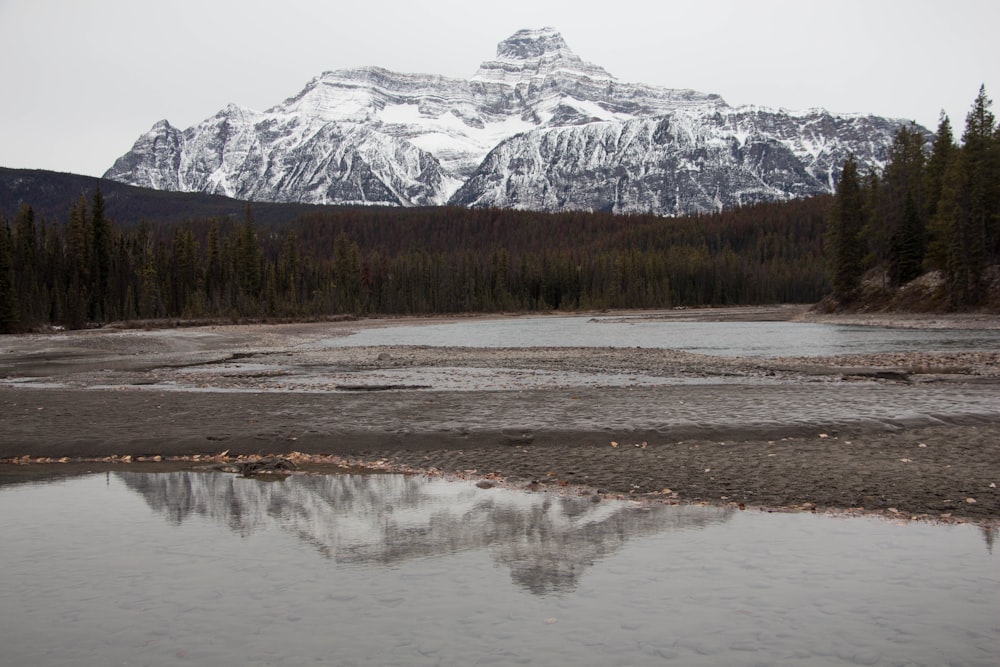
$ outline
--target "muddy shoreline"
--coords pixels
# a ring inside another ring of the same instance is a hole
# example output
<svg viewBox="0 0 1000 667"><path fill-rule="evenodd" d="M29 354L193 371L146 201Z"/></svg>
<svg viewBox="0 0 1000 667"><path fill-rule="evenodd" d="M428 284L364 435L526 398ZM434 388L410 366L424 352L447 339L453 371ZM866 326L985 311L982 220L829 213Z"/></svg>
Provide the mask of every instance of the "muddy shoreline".
<svg viewBox="0 0 1000 667"><path fill-rule="evenodd" d="M147 331L106 330L0 338L0 460L21 457L77 458L260 454L296 452L378 463L381 468L495 477L515 486L563 488L578 485L613 495L755 506L877 511L892 514L997 521L1000 511L1000 352L962 352L853 356L848 358L752 359L711 357L668 350L547 348L501 349L398 347L317 348L315 341L368 327L393 326L399 319L311 324L219 326ZM642 317L697 318L706 321L798 320L811 317L800 307L644 313ZM316 368L386 378L376 391L347 391L316 381ZM957 317L954 328L998 328L997 317ZM0 471L0 480L21 476L20 467L7 462ZM424 379L408 390L392 386L398 377ZM895 323L883 315L877 326Z"/></svg>

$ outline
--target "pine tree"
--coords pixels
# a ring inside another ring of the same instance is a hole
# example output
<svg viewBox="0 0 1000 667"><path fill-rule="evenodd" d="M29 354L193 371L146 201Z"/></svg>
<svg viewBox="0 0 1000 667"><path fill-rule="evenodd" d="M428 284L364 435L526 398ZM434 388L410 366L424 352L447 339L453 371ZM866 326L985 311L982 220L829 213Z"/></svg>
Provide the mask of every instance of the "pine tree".
<svg viewBox="0 0 1000 667"><path fill-rule="evenodd" d="M262 264L263 258L257 233L251 203L246 206L244 222L237 232L237 237L235 243L235 271L238 282L241 298L239 306L242 311L251 312L259 301L263 282L263 269Z"/></svg>
<svg viewBox="0 0 1000 667"><path fill-rule="evenodd" d="M361 295L360 266L360 247L348 237L345 232L341 232L336 239L334 247L333 272L333 279L336 287L337 301L336 307L338 312L356 312L360 309ZM441 280L436 280L433 285L427 286L439 289L443 286ZM441 312L444 312L443 305Z"/></svg>
<svg viewBox="0 0 1000 667"><path fill-rule="evenodd" d="M111 261L111 225L105 214L105 201L98 185L93 195L91 215L92 255L92 265L90 273L92 277L92 293L89 316L94 320L101 321L109 318L109 300Z"/></svg>
<svg viewBox="0 0 1000 667"><path fill-rule="evenodd" d="M915 278L919 273L923 262L926 221L924 215L924 137L916 127L909 128L904 126L896 134L882 181L882 196L877 217L870 222L883 228L882 237L888 241L879 254L879 264L888 264L890 279L894 287Z"/></svg>
<svg viewBox="0 0 1000 667"><path fill-rule="evenodd" d="M174 231L170 253L173 260L169 263L170 278L168 284L170 303L167 314L191 316L197 314L192 311L197 301L196 293L199 289L199 251L198 244L190 228L177 227Z"/></svg>
<svg viewBox="0 0 1000 667"><path fill-rule="evenodd" d="M219 231L217 221L213 220L209 229L207 240L206 259L204 280L205 294L210 308L217 312L222 308L223 281L224 275Z"/></svg>
<svg viewBox="0 0 1000 667"><path fill-rule="evenodd" d="M918 206L912 197L907 197L899 230L894 239L892 270L894 283L897 285L906 283L918 277L921 273L924 253L923 242L923 222L918 211Z"/></svg>
<svg viewBox="0 0 1000 667"><path fill-rule="evenodd" d="M46 299L45 309L42 314L43 321L51 323L63 322L65 313L64 304L65 297L66 265L64 247L64 241L55 225L46 228L43 223L40 233L42 244L41 252L42 256L41 284L40 288L43 292L42 296Z"/></svg>
<svg viewBox="0 0 1000 667"><path fill-rule="evenodd" d="M67 257L66 262L67 275L65 297L63 301L65 321L70 328L82 328L88 315L92 290L91 277L91 265L92 242L91 225L86 198L82 197L71 209L66 246Z"/></svg>
<svg viewBox="0 0 1000 667"><path fill-rule="evenodd" d="M856 159L852 154L845 162L839 179L831 223L830 236L833 247L831 273L831 280L834 298L841 303L849 303L857 296L863 269L862 263L863 247L861 234L863 226L863 203L858 174Z"/></svg>
<svg viewBox="0 0 1000 667"><path fill-rule="evenodd" d="M863 242L864 252L862 256L862 265L874 265L887 263L889 248L891 241L889 227L881 222L885 218L886 198L883 192L882 180L878 171L872 170L865 175L860 184L862 204L862 215L863 225L861 234ZM887 280L888 274L883 272L883 290L889 287Z"/></svg>
<svg viewBox="0 0 1000 667"><path fill-rule="evenodd" d="M927 161L924 172L925 214L927 218L927 240L926 263L928 269L946 269L948 252L948 225L939 211L946 172L956 158L958 148L955 144L949 117L942 112L937 130L932 145L931 153Z"/></svg>
<svg viewBox="0 0 1000 667"><path fill-rule="evenodd" d="M18 330L20 322L16 291L14 281L13 245L11 232L5 221L0 218L0 333L11 333Z"/></svg>
<svg viewBox="0 0 1000 667"><path fill-rule="evenodd" d="M997 130L995 118L989 109L992 103L986 95L985 87L981 87L978 95L967 117L963 140L955 169L942 193L942 200L949 196L946 213L950 240L948 264L956 306L978 306L985 298L985 270L988 262L998 260L997 227L1000 210L1000 166L997 159Z"/></svg>
<svg viewBox="0 0 1000 667"><path fill-rule="evenodd" d="M955 144L950 119L942 110L938 126L931 145L931 151L925 165L924 176L925 210L928 217L932 217L936 212L938 202L940 198L942 184L945 170L954 158L957 148Z"/></svg>
<svg viewBox="0 0 1000 667"><path fill-rule="evenodd" d="M153 258L148 256L142 269L139 302L139 317L146 319L156 318L162 315L161 308L160 289L158 276Z"/></svg>
<svg viewBox="0 0 1000 667"><path fill-rule="evenodd" d="M47 299L43 297L41 286L44 281L42 259L39 250L39 243L34 211L31 206L24 204L15 216L13 232L13 250L14 280L16 293L21 296L18 300L21 323L28 326L46 321L48 316L47 307Z"/></svg>
<svg viewBox="0 0 1000 667"><path fill-rule="evenodd" d="M278 283L277 287L280 297L288 310L294 313L299 307L299 278L301 271L301 259L299 255L297 238L294 231L288 230L285 234L278 263L277 276Z"/></svg>

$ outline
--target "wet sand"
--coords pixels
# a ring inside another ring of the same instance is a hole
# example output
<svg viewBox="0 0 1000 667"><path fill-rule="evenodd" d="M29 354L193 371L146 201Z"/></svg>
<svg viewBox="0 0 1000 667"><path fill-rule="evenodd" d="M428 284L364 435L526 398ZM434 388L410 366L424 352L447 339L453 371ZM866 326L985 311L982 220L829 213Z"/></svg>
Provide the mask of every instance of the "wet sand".
<svg viewBox="0 0 1000 667"><path fill-rule="evenodd" d="M316 342L371 326L391 326L396 320L307 324L222 326L146 331L103 330L0 338L0 459L21 457L76 458L177 456L300 452L377 463L382 469L423 470L500 479L513 486L569 488L579 484L609 494L687 502L742 503L748 506L867 511L997 521L1000 513L1000 352L895 354L816 359L733 359L664 350L544 348L508 349L398 347L323 347ZM645 316L670 318L793 319L807 317L800 308L673 311ZM996 327L996 318L982 317L965 326Z"/></svg>

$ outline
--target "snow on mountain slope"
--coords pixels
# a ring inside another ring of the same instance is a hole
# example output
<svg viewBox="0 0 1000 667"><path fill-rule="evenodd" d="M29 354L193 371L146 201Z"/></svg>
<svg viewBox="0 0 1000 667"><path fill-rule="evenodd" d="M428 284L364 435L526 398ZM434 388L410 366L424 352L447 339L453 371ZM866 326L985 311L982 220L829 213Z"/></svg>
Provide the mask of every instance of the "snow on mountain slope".
<svg viewBox="0 0 1000 667"><path fill-rule="evenodd" d="M399 205L437 205L447 203L545 209L601 209L674 214L760 200L794 197L833 189L833 175L848 152L854 152L862 164L878 165L899 122L869 117L836 116L822 111L792 113L751 107L733 109L716 95L620 82L603 69L577 57L555 29L522 30L498 44L496 59L484 62L471 80L397 72L371 67L324 72L295 96L261 113L233 105L184 132L161 120L104 174L108 179L152 188L217 193L250 200Z"/></svg>
<svg viewBox="0 0 1000 667"><path fill-rule="evenodd" d="M840 117L818 111L800 120L774 110L728 108L709 111L685 109L660 116L620 122L591 123L585 126L537 130L510 138L496 147L449 202L456 205L505 207L534 210L608 210L620 213L655 213L669 215L715 211L727 207L806 196L831 191L839 168L848 155L866 147L870 164L882 164L897 123L874 117Z"/></svg>

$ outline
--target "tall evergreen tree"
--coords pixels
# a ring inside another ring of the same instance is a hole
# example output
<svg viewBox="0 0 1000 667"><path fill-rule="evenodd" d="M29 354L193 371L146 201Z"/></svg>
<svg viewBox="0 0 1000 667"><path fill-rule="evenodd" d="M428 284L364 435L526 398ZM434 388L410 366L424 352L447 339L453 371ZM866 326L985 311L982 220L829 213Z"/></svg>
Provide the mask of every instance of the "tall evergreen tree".
<svg viewBox="0 0 1000 667"><path fill-rule="evenodd" d="M234 244L235 248L235 271L240 291L241 301L240 306L241 310L253 309L260 298L263 281L263 257L257 233L251 205L249 202L246 207L244 221L237 233L237 237Z"/></svg>
<svg viewBox="0 0 1000 667"><path fill-rule="evenodd" d="M883 243L877 258L879 264L887 265L892 285L897 286L914 278L919 274L922 265L925 245L924 187L925 143L922 133L915 127L904 126L896 133L882 181L880 203L875 218L868 223L882 228Z"/></svg>
<svg viewBox="0 0 1000 667"><path fill-rule="evenodd" d="M160 286L154 258L150 256L146 260L142 268L138 308L140 317L145 319L156 318L162 316Z"/></svg>
<svg viewBox="0 0 1000 667"><path fill-rule="evenodd" d="M863 271L862 261L863 253L862 229L864 223L862 194L860 186L856 159L852 154L845 162L841 172L833 208L830 232L833 252L832 256L831 277L834 298L843 303L848 303L856 298Z"/></svg>
<svg viewBox="0 0 1000 667"><path fill-rule="evenodd" d="M940 211L940 205L946 172L957 157L958 148L955 144L949 117L942 112L931 150L924 172L925 213L927 221L927 241L926 264L929 269L946 269L948 252L948 225Z"/></svg>
<svg viewBox="0 0 1000 667"><path fill-rule="evenodd" d="M892 277L896 285L908 282L916 278L921 274L924 251L923 240L924 222L920 215L918 206L912 196L906 199L901 223L893 244Z"/></svg>
<svg viewBox="0 0 1000 667"><path fill-rule="evenodd" d="M285 233L278 262L277 280L278 284L278 290L290 311L295 312L299 305L299 296L298 292L301 272L301 259L299 254L297 237L294 231L289 230Z"/></svg>
<svg viewBox="0 0 1000 667"><path fill-rule="evenodd" d="M14 281L13 244L11 232L5 221L0 218L0 333L11 333L18 330L20 324L19 311Z"/></svg>
<svg viewBox="0 0 1000 667"><path fill-rule="evenodd" d="M205 294L210 308L215 312L221 311L222 303L222 295L224 275L220 236L217 220L213 220L208 232L204 275Z"/></svg>
<svg viewBox="0 0 1000 667"><path fill-rule="evenodd" d="M981 87L968 115L962 139L963 143L953 171L942 190L942 199L949 198L944 207L950 236L948 265L956 306L973 306L981 304L985 297L985 271L987 264L1000 258L997 228L1000 211L1000 161L998 157L996 120L990 109L992 102L986 95L985 87Z"/></svg>
<svg viewBox="0 0 1000 667"><path fill-rule="evenodd" d="M862 265L878 265L887 263L889 250L891 243L891 234L890 227L883 222L885 218L885 199L881 175L878 171L873 169L863 176L859 185L861 192L863 225L861 235L863 243ZM888 288L888 272L883 272L883 289ZM836 211L836 202L833 211Z"/></svg>
<svg viewBox="0 0 1000 667"><path fill-rule="evenodd" d="M38 234L35 222L35 213L31 206L24 204L15 216L13 231L13 256L15 289L19 295L20 321L27 326L48 321L47 295L42 295L42 286L45 280L43 262L40 254Z"/></svg>
<svg viewBox="0 0 1000 667"><path fill-rule="evenodd" d="M942 184L945 170L954 158L957 150L949 117L942 111L940 115L938 126L931 145L931 151L925 166L924 175L925 212L929 219L936 213L937 205L940 198Z"/></svg>
<svg viewBox="0 0 1000 667"><path fill-rule="evenodd" d="M91 217L92 253L92 292L89 315L92 319L100 321L109 318L110 295L111 251L112 242L111 225L105 214L105 202L98 184L95 190L92 201Z"/></svg>
<svg viewBox="0 0 1000 667"><path fill-rule="evenodd" d="M67 257L66 263L67 275L64 305L64 314L66 323L73 328L81 328L88 317L90 300L92 291L91 276L91 265L92 243L91 224L86 197L82 197L71 209L69 224L67 231L66 251Z"/></svg>
<svg viewBox="0 0 1000 667"><path fill-rule="evenodd" d="M361 307L360 252L358 244L350 239L345 232L341 232L336 239L334 247L334 254L332 270L337 300L336 308L340 312L357 312ZM440 281L432 287L440 287ZM440 312L445 312L443 305Z"/></svg>

